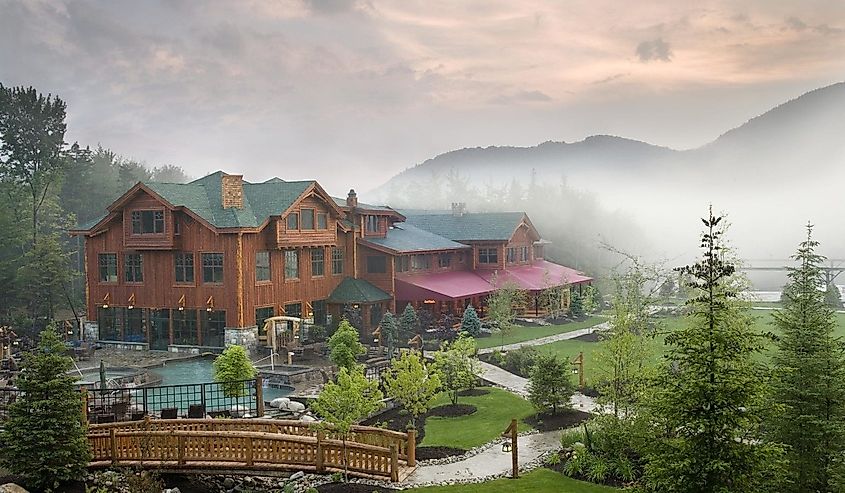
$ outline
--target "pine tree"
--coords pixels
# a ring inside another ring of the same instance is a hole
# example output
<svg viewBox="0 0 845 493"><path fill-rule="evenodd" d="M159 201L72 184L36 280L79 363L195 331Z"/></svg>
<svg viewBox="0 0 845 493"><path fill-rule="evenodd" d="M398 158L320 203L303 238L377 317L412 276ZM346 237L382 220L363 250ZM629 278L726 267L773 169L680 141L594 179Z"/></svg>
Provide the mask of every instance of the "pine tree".
<svg viewBox="0 0 845 493"><path fill-rule="evenodd" d="M752 331L752 321L732 290L735 282L733 265L725 259L728 255L722 239L721 217L713 217L712 211L704 221L706 229L702 237L703 258L695 264L679 269L691 276L690 286L696 295L687 302L690 310L687 324L666 336L668 348L666 361L653 382L644 409L658 434L648 452L643 485L648 492L737 493L771 491L766 483L777 479L779 447L759 442L765 389L762 372L752 357L763 349L762 339Z"/></svg>
<svg viewBox="0 0 845 493"><path fill-rule="evenodd" d="M781 411L777 416L770 439L789 446L787 454L789 484L782 491L802 492L830 491L832 467L845 448L845 361L842 342L832 334L837 326L833 312L826 302L826 294L817 288L824 283L824 275L819 265L826 259L814 252L819 243L812 239L812 226L808 224L806 240L801 243L797 252L792 258L797 261L799 267L789 269L789 282L784 291L784 309L774 314L775 325L782 332L778 352L774 357L775 371L771 395Z"/></svg>
<svg viewBox="0 0 845 493"><path fill-rule="evenodd" d="M402 331L403 335L407 335L416 333L419 321L416 312L409 302L406 306L399 320L399 329Z"/></svg>
<svg viewBox="0 0 845 493"><path fill-rule="evenodd" d="M531 372L528 388L529 400L538 410L545 411L551 409L553 414L557 414L559 408L564 408L569 406L571 398L575 391L575 386L571 379L570 366L567 360L558 358L556 354L542 354L537 359L536 365Z"/></svg>
<svg viewBox="0 0 845 493"><path fill-rule="evenodd" d="M841 297L841 293L837 286L832 283L828 283L826 287L825 294L825 300L828 306L836 310L842 309L843 305Z"/></svg>
<svg viewBox="0 0 845 493"><path fill-rule="evenodd" d="M387 311L384 315L380 323L380 329L382 340L386 341L388 350L388 358L392 360L394 352L395 345L398 334L398 328L396 319L390 311Z"/></svg>
<svg viewBox="0 0 845 493"><path fill-rule="evenodd" d="M570 302L569 309L571 316L575 318L581 318L584 314L584 309L582 296L577 290L573 289L571 293L571 298Z"/></svg>
<svg viewBox="0 0 845 493"><path fill-rule="evenodd" d="M17 387L25 393L9 407L9 417L0 438L0 464L14 474L23 476L32 488L49 491L59 487L60 483L81 478L90 459L90 452L83 421L81 396L74 386L75 377L66 373L72 366L72 360L65 355L66 349L52 325L41 333L41 339L36 350L25 355L24 368L17 380Z"/></svg>
<svg viewBox="0 0 845 493"><path fill-rule="evenodd" d="M467 306L463 313L461 324L461 332L465 332L475 339L480 336L482 325L480 318L478 316L476 311L472 305L467 305Z"/></svg>

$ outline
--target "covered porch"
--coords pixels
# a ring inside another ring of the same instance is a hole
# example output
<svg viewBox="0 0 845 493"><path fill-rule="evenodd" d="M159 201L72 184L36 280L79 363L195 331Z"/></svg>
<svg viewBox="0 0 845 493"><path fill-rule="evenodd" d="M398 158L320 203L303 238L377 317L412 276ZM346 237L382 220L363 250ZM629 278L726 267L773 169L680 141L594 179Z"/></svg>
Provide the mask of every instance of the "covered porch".
<svg viewBox="0 0 845 493"><path fill-rule="evenodd" d="M334 290L326 301L327 310L331 317L332 323L336 325L344 318L348 319L353 326L358 329L362 340L366 342L372 340L372 332L380 323L384 313L390 309L392 296L366 280L347 277Z"/></svg>
<svg viewBox="0 0 845 493"><path fill-rule="evenodd" d="M422 274L399 277L395 279L396 293L396 310L400 313L407 304L411 304L416 310L427 310L431 312L435 319L444 314L449 314L460 317L466 307L471 304L483 318L487 295L496 289L492 285L474 272L468 271L452 271L439 273Z"/></svg>

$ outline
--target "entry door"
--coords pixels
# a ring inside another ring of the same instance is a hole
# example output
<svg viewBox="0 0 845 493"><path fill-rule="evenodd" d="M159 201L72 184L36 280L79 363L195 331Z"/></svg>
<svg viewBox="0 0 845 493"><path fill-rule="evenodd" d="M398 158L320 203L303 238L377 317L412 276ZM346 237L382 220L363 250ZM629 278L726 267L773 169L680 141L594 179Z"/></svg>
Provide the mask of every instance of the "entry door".
<svg viewBox="0 0 845 493"><path fill-rule="evenodd" d="M170 343L170 336L169 332L170 322L170 310L150 310L150 337L149 346L151 350L167 350Z"/></svg>

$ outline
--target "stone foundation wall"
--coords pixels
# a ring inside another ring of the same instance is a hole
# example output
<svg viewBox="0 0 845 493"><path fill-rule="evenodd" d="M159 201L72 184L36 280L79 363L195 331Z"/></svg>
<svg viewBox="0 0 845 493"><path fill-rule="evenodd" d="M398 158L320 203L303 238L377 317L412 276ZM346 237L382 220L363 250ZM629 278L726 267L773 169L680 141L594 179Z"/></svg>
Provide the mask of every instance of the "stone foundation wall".
<svg viewBox="0 0 845 493"><path fill-rule="evenodd" d="M124 350L129 350L144 351L149 350L149 344L145 343L139 343L116 341L97 341L103 348L110 348Z"/></svg>
<svg viewBox="0 0 845 493"><path fill-rule="evenodd" d="M250 354L256 353L258 348L258 336L259 330L257 326L250 326L252 327L238 328L225 328L224 341L226 346L234 344L237 344L245 347Z"/></svg>

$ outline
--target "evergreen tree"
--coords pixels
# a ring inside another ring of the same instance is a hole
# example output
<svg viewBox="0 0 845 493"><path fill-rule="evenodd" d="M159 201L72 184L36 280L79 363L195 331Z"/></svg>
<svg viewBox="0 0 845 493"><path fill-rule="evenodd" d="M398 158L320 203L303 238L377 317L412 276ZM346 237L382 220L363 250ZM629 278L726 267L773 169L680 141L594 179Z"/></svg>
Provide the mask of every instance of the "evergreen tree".
<svg viewBox="0 0 845 493"><path fill-rule="evenodd" d="M416 333L419 321L416 312L409 302L406 306L399 320L399 329L402 331L403 335L407 335Z"/></svg>
<svg viewBox="0 0 845 493"><path fill-rule="evenodd" d="M21 397L9 406L9 417L0 436L0 464L10 472L24 477L31 487L48 491L58 488L60 483L81 478L90 459L90 452L83 420L81 398L74 385L76 378L67 373L72 367L72 360L65 355L67 349L51 325L41 333L41 339L36 350L25 355L23 370L16 381L18 388L23 391Z"/></svg>
<svg viewBox="0 0 845 493"><path fill-rule="evenodd" d="M398 335L398 328L396 319L390 311L387 311L382 318L380 325L380 329L382 340L386 341L388 350L388 358L392 359L394 354L395 346Z"/></svg>
<svg viewBox="0 0 845 493"><path fill-rule="evenodd" d="M584 309L582 295L576 289L572 289L570 303L569 307L570 315L575 318L581 318L584 314Z"/></svg>
<svg viewBox="0 0 845 493"><path fill-rule="evenodd" d="M790 483L783 491L806 493L831 490L830 476L836 460L845 451L845 361L842 342L834 336L836 322L833 312L826 302L826 294L817 288L824 283L824 275L819 266L825 259L814 251L819 244L812 239L812 225L807 225L807 239L802 242L794 257L799 267L789 269L789 282L784 291L784 309L774 313L775 324L781 332L778 353L774 356L775 372L771 395L781 411L775 420L770 440L787 445L788 477Z"/></svg>
<svg viewBox="0 0 845 493"><path fill-rule="evenodd" d="M482 325L480 318L478 316L476 311L472 305L468 305L463 313L461 324L461 332L465 332L474 338L480 337Z"/></svg>
<svg viewBox="0 0 845 493"><path fill-rule="evenodd" d="M679 269L691 276L695 297L688 301L690 312L686 325L668 334L666 363L655 378L645 409L658 435L648 453L643 485L647 491L703 493L746 493L772 491L766 483L777 479L779 447L759 442L765 388L762 373L752 357L763 349L762 341L752 330L752 321L733 291L735 267L726 259L727 253L722 238L721 217L713 217L712 211L704 221L706 228L702 238L703 258L693 265Z"/></svg>
<svg viewBox="0 0 845 493"><path fill-rule="evenodd" d="M569 407L570 399L575 390L575 386L570 377L570 366L568 361L559 359L556 354L543 354L538 357L535 365L531 372L528 387L529 399L536 408L543 411L551 409L553 414L557 414L558 408Z"/></svg>
<svg viewBox="0 0 845 493"><path fill-rule="evenodd" d="M240 345L235 344L227 347L224 350L213 362L213 377L215 381L221 383L223 387L224 393L227 397L236 397L246 395L246 388L242 381L256 378L257 370L248 355L244 347Z"/></svg>
<svg viewBox="0 0 845 493"><path fill-rule="evenodd" d="M357 356L366 352L359 339L359 332L346 320L342 320L334 334L329 339L328 344L330 351L330 360L341 369L345 368L351 372L358 366L357 361Z"/></svg>
<svg viewBox="0 0 845 493"><path fill-rule="evenodd" d="M836 310L842 309L843 305L841 297L841 293L837 286L832 283L828 283L826 286L825 294L824 298L828 306Z"/></svg>

